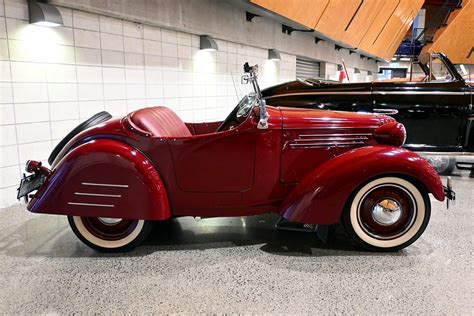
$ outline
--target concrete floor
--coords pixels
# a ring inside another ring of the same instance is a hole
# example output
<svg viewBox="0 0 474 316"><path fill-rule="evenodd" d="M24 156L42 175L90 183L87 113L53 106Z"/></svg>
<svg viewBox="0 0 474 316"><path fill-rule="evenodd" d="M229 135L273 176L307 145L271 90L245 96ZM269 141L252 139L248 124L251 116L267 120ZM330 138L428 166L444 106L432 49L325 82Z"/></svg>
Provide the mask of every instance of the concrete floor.
<svg viewBox="0 0 474 316"><path fill-rule="evenodd" d="M456 206L447 211L444 203L433 202L432 219L425 233L415 244L400 252L383 254L366 252L354 246L340 229L323 245L313 234L279 231L272 229L276 217L271 215L241 218L196 220L188 218L161 223L145 245L128 254L105 255L94 252L81 243L70 230L65 217L29 214L22 205L0 210L0 314L62 313L85 312L95 313L182 312L230 313L235 312L260 313L307 313L394 314L474 314L473 244L474 240L472 199L474 195L474 179L457 177L453 180L458 197Z"/></svg>

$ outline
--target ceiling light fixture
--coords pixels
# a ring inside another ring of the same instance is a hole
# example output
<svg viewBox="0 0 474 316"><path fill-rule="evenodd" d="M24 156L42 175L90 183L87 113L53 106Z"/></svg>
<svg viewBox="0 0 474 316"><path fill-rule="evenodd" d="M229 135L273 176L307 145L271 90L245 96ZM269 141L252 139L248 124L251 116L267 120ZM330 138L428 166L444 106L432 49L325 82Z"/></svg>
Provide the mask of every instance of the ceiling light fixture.
<svg viewBox="0 0 474 316"><path fill-rule="evenodd" d="M271 60L281 60L281 57L278 51L274 49L269 49L268 52L268 59Z"/></svg>
<svg viewBox="0 0 474 316"><path fill-rule="evenodd" d="M54 27L63 25L63 20L61 15L58 9L53 5L33 0L29 0L28 3L29 22L36 25Z"/></svg>
<svg viewBox="0 0 474 316"><path fill-rule="evenodd" d="M218 50L218 46L214 39L212 37L204 35L201 35L200 38L200 49L202 50L213 51Z"/></svg>

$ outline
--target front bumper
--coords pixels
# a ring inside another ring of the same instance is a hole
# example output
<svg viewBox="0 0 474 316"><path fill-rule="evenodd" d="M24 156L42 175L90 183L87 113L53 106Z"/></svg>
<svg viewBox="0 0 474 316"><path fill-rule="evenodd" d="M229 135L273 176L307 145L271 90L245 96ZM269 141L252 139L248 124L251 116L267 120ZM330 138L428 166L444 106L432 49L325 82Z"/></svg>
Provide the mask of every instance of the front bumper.
<svg viewBox="0 0 474 316"><path fill-rule="evenodd" d="M447 207L449 210L450 202L451 201L452 201L454 206L454 204L456 199L456 194L454 190L452 188L452 181L450 176L449 178L448 176L446 185L444 187L444 191L447 203Z"/></svg>

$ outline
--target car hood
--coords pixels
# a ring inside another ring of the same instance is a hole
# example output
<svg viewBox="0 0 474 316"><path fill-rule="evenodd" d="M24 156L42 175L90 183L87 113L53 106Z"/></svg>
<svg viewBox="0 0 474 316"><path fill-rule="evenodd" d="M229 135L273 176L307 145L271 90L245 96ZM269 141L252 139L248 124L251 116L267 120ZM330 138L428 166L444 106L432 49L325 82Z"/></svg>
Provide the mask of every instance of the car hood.
<svg viewBox="0 0 474 316"><path fill-rule="evenodd" d="M300 108L280 107L282 118L282 124L284 129L323 129L359 129L364 130L377 128L384 124L395 121L396 120L388 116L368 113L358 112L328 111L327 110Z"/></svg>

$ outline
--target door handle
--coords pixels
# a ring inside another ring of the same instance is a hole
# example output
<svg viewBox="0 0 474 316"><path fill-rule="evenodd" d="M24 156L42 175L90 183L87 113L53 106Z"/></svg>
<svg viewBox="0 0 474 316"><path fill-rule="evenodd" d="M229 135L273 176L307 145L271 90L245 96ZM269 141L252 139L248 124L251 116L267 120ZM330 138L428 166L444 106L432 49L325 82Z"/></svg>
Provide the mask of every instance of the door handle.
<svg viewBox="0 0 474 316"><path fill-rule="evenodd" d="M394 115L398 114L399 111L395 109L384 109L376 108L372 111L374 111L374 113L378 113L388 115Z"/></svg>

